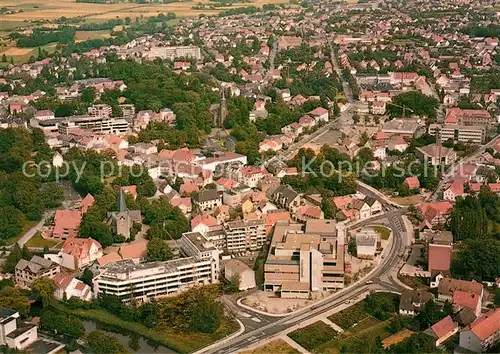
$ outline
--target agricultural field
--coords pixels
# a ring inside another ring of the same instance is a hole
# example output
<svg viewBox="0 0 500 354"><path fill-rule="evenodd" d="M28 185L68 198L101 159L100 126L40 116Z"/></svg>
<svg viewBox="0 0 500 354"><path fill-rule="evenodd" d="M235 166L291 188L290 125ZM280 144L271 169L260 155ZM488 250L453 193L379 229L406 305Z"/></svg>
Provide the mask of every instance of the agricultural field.
<svg viewBox="0 0 500 354"><path fill-rule="evenodd" d="M328 342L336 338L338 333L330 326L321 321L319 321L312 324L297 330L288 334L289 337L296 342L309 351L316 352L315 349L327 342Z"/></svg>
<svg viewBox="0 0 500 354"><path fill-rule="evenodd" d="M147 4L125 3L106 4L78 3L74 0L2 0L2 6L17 12L10 14L0 14L0 29L11 29L20 25L28 26L33 21L47 21L55 20L63 16L68 18L77 17L85 17L87 23L92 22L100 22L112 19L129 17L134 20L137 17L148 17L155 16L160 13L174 12L179 17L184 17L197 16L201 14L215 14L224 9L222 8L215 10L192 10L191 7L198 4L210 4L210 0L198 0L195 2L183 2L164 4ZM256 0L246 3L235 4L231 7L260 6L267 4L271 4L288 3L288 0ZM12 22L12 26L8 25Z"/></svg>

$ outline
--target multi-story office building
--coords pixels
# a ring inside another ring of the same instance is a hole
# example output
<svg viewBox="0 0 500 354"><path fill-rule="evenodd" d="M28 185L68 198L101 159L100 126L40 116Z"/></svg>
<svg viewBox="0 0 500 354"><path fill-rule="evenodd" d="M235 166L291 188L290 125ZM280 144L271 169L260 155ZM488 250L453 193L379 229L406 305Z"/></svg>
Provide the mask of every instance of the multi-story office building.
<svg viewBox="0 0 500 354"><path fill-rule="evenodd" d="M308 220L304 230L302 224L290 224L286 222L278 222L275 226L274 234L272 238L270 251L264 267L264 290L280 292L282 297L289 297L308 298L311 292L339 289L344 287L344 247L346 230L344 224L336 224L334 220Z"/></svg>
<svg viewBox="0 0 500 354"><path fill-rule="evenodd" d="M118 296L125 302L135 299L141 301L146 302L154 298L176 294L196 285L204 285L218 282L219 270L218 250L213 245L205 240L201 234L195 232L184 234L180 241L182 251L189 257L163 262L152 262L137 264L130 260L114 262L100 268L100 273L94 280L94 292L96 296L102 293Z"/></svg>
<svg viewBox="0 0 500 354"><path fill-rule="evenodd" d="M238 252L248 250L257 250L261 248L266 241L266 228L265 221L261 219L257 220L250 220L229 222L224 225L224 232L226 236L226 248L228 252Z"/></svg>
<svg viewBox="0 0 500 354"><path fill-rule="evenodd" d="M441 143L451 139L455 142L471 142L475 144L480 144L484 143L486 136L486 130L484 126L451 125L447 125L431 124L428 129L429 134L435 136L438 129L441 139Z"/></svg>

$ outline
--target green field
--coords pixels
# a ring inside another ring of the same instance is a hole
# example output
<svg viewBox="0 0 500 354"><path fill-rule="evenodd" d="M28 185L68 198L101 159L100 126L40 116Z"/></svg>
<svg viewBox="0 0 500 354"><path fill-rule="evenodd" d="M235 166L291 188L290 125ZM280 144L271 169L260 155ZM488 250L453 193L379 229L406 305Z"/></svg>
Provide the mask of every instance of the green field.
<svg viewBox="0 0 500 354"><path fill-rule="evenodd" d="M241 352L238 354L271 354L269 353L276 354L300 354L300 352L281 339L277 339L266 344L260 347L253 350Z"/></svg>
<svg viewBox="0 0 500 354"><path fill-rule="evenodd" d="M384 226L373 226L374 231L376 231L380 236L382 240L388 240L390 236L391 231L386 227Z"/></svg>
<svg viewBox="0 0 500 354"><path fill-rule="evenodd" d="M37 232L26 244L27 247L45 248L43 247L53 248L57 246L62 246L63 241L59 241L50 239L45 239L42 237L40 232Z"/></svg>

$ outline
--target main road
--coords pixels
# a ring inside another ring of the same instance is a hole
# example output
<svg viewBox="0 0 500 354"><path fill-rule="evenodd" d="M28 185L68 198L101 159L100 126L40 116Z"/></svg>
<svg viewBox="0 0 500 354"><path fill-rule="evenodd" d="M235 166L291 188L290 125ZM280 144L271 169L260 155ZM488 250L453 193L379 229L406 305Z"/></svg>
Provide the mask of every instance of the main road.
<svg viewBox="0 0 500 354"><path fill-rule="evenodd" d="M209 347L197 353L215 353L224 354L235 353L264 339L277 334L303 322L317 317L349 300L353 300L365 292L370 290L381 289L392 291L399 291L402 289L401 285L392 278L391 272L397 269L408 242L408 238L406 234L402 217L404 210L398 209L393 209L380 216L379 220L386 219L393 233L390 249L387 255L375 269L361 281L350 286L319 302L313 306L298 311L286 317L278 319L273 322L269 322L258 328L247 330L237 337ZM375 222L372 218L369 222Z"/></svg>

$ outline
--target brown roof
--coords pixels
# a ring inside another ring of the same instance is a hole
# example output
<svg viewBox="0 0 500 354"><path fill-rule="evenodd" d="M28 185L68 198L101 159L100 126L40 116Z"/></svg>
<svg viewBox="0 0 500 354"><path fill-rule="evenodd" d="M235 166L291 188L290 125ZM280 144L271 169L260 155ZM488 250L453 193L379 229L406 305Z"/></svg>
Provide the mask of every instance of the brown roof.
<svg viewBox="0 0 500 354"><path fill-rule="evenodd" d="M450 278L443 278L439 283L438 290L440 294L451 295L458 290L467 292L471 292L476 294L481 295L483 290L483 285L474 281L469 281Z"/></svg>
<svg viewBox="0 0 500 354"><path fill-rule="evenodd" d="M445 336L457 328L457 324L452 320L451 316L448 315L448 316L436 323L432 326L431 327L432 330L437 337L437 338L441 338Z"/></svg>

